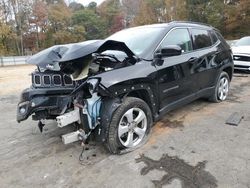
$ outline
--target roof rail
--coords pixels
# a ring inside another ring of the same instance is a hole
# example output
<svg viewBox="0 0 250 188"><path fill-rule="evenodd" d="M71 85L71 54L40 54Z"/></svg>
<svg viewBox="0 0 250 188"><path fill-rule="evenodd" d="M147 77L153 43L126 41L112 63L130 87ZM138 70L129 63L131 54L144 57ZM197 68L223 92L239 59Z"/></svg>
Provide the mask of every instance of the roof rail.
<svg viewBox="0 0 250 188"><path fill-rule="evenodd" d="M199 22L189 21L172 21L169 23L184 23L197 24L206 26L210 27L214 27L208 24Z"/></svg>

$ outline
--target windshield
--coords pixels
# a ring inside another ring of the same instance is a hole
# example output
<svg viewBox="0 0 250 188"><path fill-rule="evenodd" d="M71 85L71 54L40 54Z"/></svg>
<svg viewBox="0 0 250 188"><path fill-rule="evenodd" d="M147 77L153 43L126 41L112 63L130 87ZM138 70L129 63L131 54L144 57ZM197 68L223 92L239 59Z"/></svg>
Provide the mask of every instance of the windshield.
<svg viewBox="0 0 250 188"><path fill-rule="evenodd" d="M138 27L136 28L132 28L120 31L114 34L107 38L107 40L113 40L117 41L124 42L133 53L137 55L141 55L145 50L154 44L154 42L162 31L164 30L164 28L150 27L144 28L146 27Z"/></svg>
<svg viewBox="0 0 250 188"><path fill-rule="evenodd" d="M237 43L236 41L235 46L250 46L250 37L245 37L243 38L241 38Z"/></svg>

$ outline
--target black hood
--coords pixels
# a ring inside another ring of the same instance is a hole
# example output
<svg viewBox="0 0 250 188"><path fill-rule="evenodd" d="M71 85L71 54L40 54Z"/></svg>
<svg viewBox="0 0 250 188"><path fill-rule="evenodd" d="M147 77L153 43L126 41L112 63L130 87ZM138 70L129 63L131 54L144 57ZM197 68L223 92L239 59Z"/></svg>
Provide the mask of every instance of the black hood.
<svg viewBox="0 0 250 188"><path fill-rule="evenodd" d="M68 49L71 45L72 44L69 44L65 45L59 45L53 46L47 49L43 50L27 59L27 63L36 65L43 69L48 69L58 71L56 70L60 70L60 68L58 64L57 64L62 56Z"/></svg>
<svg viewBox="0 0 250 188"><path fill-rule="evenodd" d="M57 71L60 71L60 68L59 63L65 63L73 60L80 59L81 59L93 53L101 53L108 50L112 50L121 51L125 52L128 57L132 57L136 55L128 48L124 42L122 42L110 40L104 41L106 40L88 40L90 41L86 41L79 43L74 43L62 45L56 45L42 51L34 55L27 60L27 63L36 65L40 68L45 70L46 69Z"/></svg>
<svg viewBox="0 0 250 188"><path fill-rule="evenodd" d="M87 41L80 43L76 43L70 48L67 51L62 57L60 60L60 62L66 62L81 58L89 55L97 51L98 49L104 42L103 40L90 40L92 41Z"/></svg>
<svg viewBox="0 0 250 188"><path fill-rule="evenodd" d="M108 40L106 41L98 48L97 53L101 53L107 50L112 50L125 52L126 53L128 57L134 57L135 55L127 46L124 42L116 41L112 40Z"/></svg>
<svg viewBox="0 0 250 188"><path fill-rule="evenodd" d="M44 50L43 50L36 54L30 57L27 61L27 63L32 64L39 66L39 68L43 69L47 69L57 71L61 70L58 63L63 59L76 59L80 57L88 55L96 51L100 46L103 42L102 40L88 40L90 41L86 41L78 43L74 43L62 45L56 45Z"/></svg>
<svg viewBox="0 0 250 188"><path fill-rule="evenodd" d="M72 48L66 52L60 60L61 63L66 62L73 61L71 60L81 59L93 53L101 53L108 50L122 51L123 52L129 57L132 57L136 55L128 48L124 42L121 42L112 40L108 40L106 41L98 41L95 43L90 44L92 45L86 46L81 46L79 45L78 47Z"/></svg>

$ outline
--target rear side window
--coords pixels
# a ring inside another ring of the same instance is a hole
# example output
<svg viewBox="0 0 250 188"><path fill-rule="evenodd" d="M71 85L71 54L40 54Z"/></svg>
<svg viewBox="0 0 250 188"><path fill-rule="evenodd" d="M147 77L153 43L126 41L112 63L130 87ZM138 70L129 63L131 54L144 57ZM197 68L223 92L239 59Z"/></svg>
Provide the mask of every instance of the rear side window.
<svg viewBox="0 0 250 188"><path fill-rule="evenodd" d="M218 37L217 36L213 30L211 30L209 31L211 36L212 42L214 44L218 41Z"/></svg>
<svg viewBox="0 0 250 188"><path fill-rule="evenodd" d="M199 29L191 29L193 41L194 43L194 49L200 49L205 48L211 46L212 46L212 42L209 34L207 30Z"/></svg>
<svg viewBox="0 0 250 188"><path fill-rule="evenodd" d="M163 48L169 45L176 45L180 46L183 52L187 52L192 50L192 45L189 33L187 29L183 28L178 28L180 29L175 29L171 31L168 33L166 38L162 41L161 48Z"/></svg>

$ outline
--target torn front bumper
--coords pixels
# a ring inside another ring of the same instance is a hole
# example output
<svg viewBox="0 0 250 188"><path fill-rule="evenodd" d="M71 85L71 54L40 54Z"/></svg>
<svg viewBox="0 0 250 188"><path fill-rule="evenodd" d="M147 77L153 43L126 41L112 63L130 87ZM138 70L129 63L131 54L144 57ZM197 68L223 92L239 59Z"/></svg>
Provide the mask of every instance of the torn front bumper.
<svg viewBox="0 0 250 188"><path fill-rule="evenodd" d="M34 88L29 88L27 89L26 89L22 92L20 101L17 106L17 117L16 115L17 122L20 122L26 119L31 115L34 113L36 114L33 119L37 120L46 119L52 119L62 113L71 102L72 98L68 95L72 92L72 89L59 88L53 89L55 88L40 88L42 89Z"/></svg>

